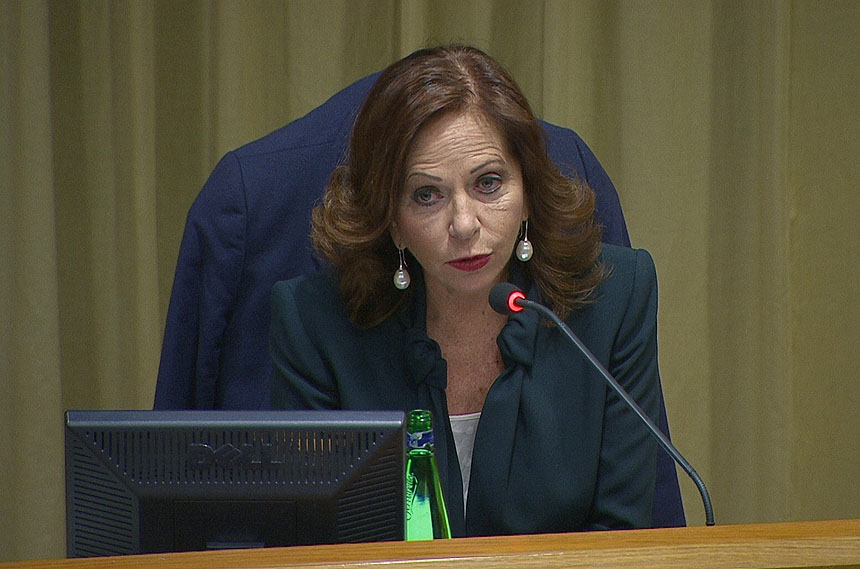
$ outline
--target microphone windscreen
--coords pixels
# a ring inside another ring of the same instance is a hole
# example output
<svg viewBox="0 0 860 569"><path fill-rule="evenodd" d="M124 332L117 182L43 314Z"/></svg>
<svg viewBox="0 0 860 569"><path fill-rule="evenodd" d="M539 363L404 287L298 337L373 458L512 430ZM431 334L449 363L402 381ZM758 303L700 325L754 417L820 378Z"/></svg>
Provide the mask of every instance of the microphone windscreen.
<svg viewBox="0 0 860 569"><path fill-rule="evenodd" d="M509 304L510 295L516 292L520 292L520 289L511 283L503 282L494 286L491 290L489 296L489 302L491 307L497 312L504 315L509 315L513 312Z"/></svg>

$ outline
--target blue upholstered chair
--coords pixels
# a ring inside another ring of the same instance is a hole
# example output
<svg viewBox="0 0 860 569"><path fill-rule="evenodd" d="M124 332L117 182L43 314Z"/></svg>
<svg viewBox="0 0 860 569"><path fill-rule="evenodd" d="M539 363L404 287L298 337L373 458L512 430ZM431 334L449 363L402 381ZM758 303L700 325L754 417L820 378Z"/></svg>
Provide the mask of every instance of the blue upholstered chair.
<svg viewBox="0 0 860 569"><path fill-rule="evenodd" d="M155 409L258 409L267 407L271 366L268 350L270 292L274 282L319 269L308 240L310 211L319 198L337 161L342 157L354 115L376 77L372 75L349 86L305 116L264 137L223 156L190 208L180 249L165 330L154 405ZM574 131L542 122L548 136L550 156L564 173L580 175L596 191L598 216L604 228L604 242L630 246L630 242L616 190L594 155ZM655 527L685 525L675 466L669 456L660 451L653 521ZM668 427L662 402L658 424L666 431Z"/></svg>

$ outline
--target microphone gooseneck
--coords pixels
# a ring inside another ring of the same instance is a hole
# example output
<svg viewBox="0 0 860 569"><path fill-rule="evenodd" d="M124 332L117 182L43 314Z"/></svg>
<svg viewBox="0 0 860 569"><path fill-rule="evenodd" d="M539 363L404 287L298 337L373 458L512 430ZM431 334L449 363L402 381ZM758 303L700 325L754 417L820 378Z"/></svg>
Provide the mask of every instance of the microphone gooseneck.
<svg viewBox="0 0 860 569"><path fill-rule="evenodd" d="M715 525L712 503L708 492L703 480L691 465L665 435L593 354L558 316L548 308L526 298L523 292L513 284L504 282L494 286L489 295L489 303L496 312L506 315L521 311L525 308L534 309L551 321L572 341L616 393L638 416L663 448L687 474L692 479L700 493L703 502L707 526Z"/></svg>

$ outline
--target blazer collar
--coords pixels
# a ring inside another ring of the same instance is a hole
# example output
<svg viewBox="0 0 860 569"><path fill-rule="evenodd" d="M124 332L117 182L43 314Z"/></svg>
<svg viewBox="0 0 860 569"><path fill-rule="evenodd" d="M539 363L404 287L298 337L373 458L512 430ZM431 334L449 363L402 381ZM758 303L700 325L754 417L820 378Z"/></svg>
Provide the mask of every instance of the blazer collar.
<svg viewBox="0 0 860 569"><path fill-rule="evenodd" d="M444 390L447 385L447 366L442 358L441 349L437 342L426 335L426 292L423 276L419 270L414 272L413 281L412 301L397 315L404 337L407 370L416 383L426 383L430 386ZM518 364L528 366L533 363L537 333L540 323L539 314L532 310L526 310L509 316L508 321L497 338L497 343L506 366ZM526 278L514 261L510 271L510 281L526 292L529 298L540 301L540 296L537 286Z"/></svg>

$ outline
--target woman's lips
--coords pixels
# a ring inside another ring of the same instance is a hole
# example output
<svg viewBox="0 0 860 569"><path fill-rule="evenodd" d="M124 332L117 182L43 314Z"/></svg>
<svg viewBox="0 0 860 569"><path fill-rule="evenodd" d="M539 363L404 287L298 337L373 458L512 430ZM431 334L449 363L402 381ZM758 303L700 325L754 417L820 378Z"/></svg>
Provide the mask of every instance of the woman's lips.
<svg viewBox="0 0 860 569"><path fill-rule="evenodd" d="M489 253L485 255L479 255L457 259L447 262L447 264L458 270L465 271L475 271L484 267L490 260L491 256Z"/></svg>

